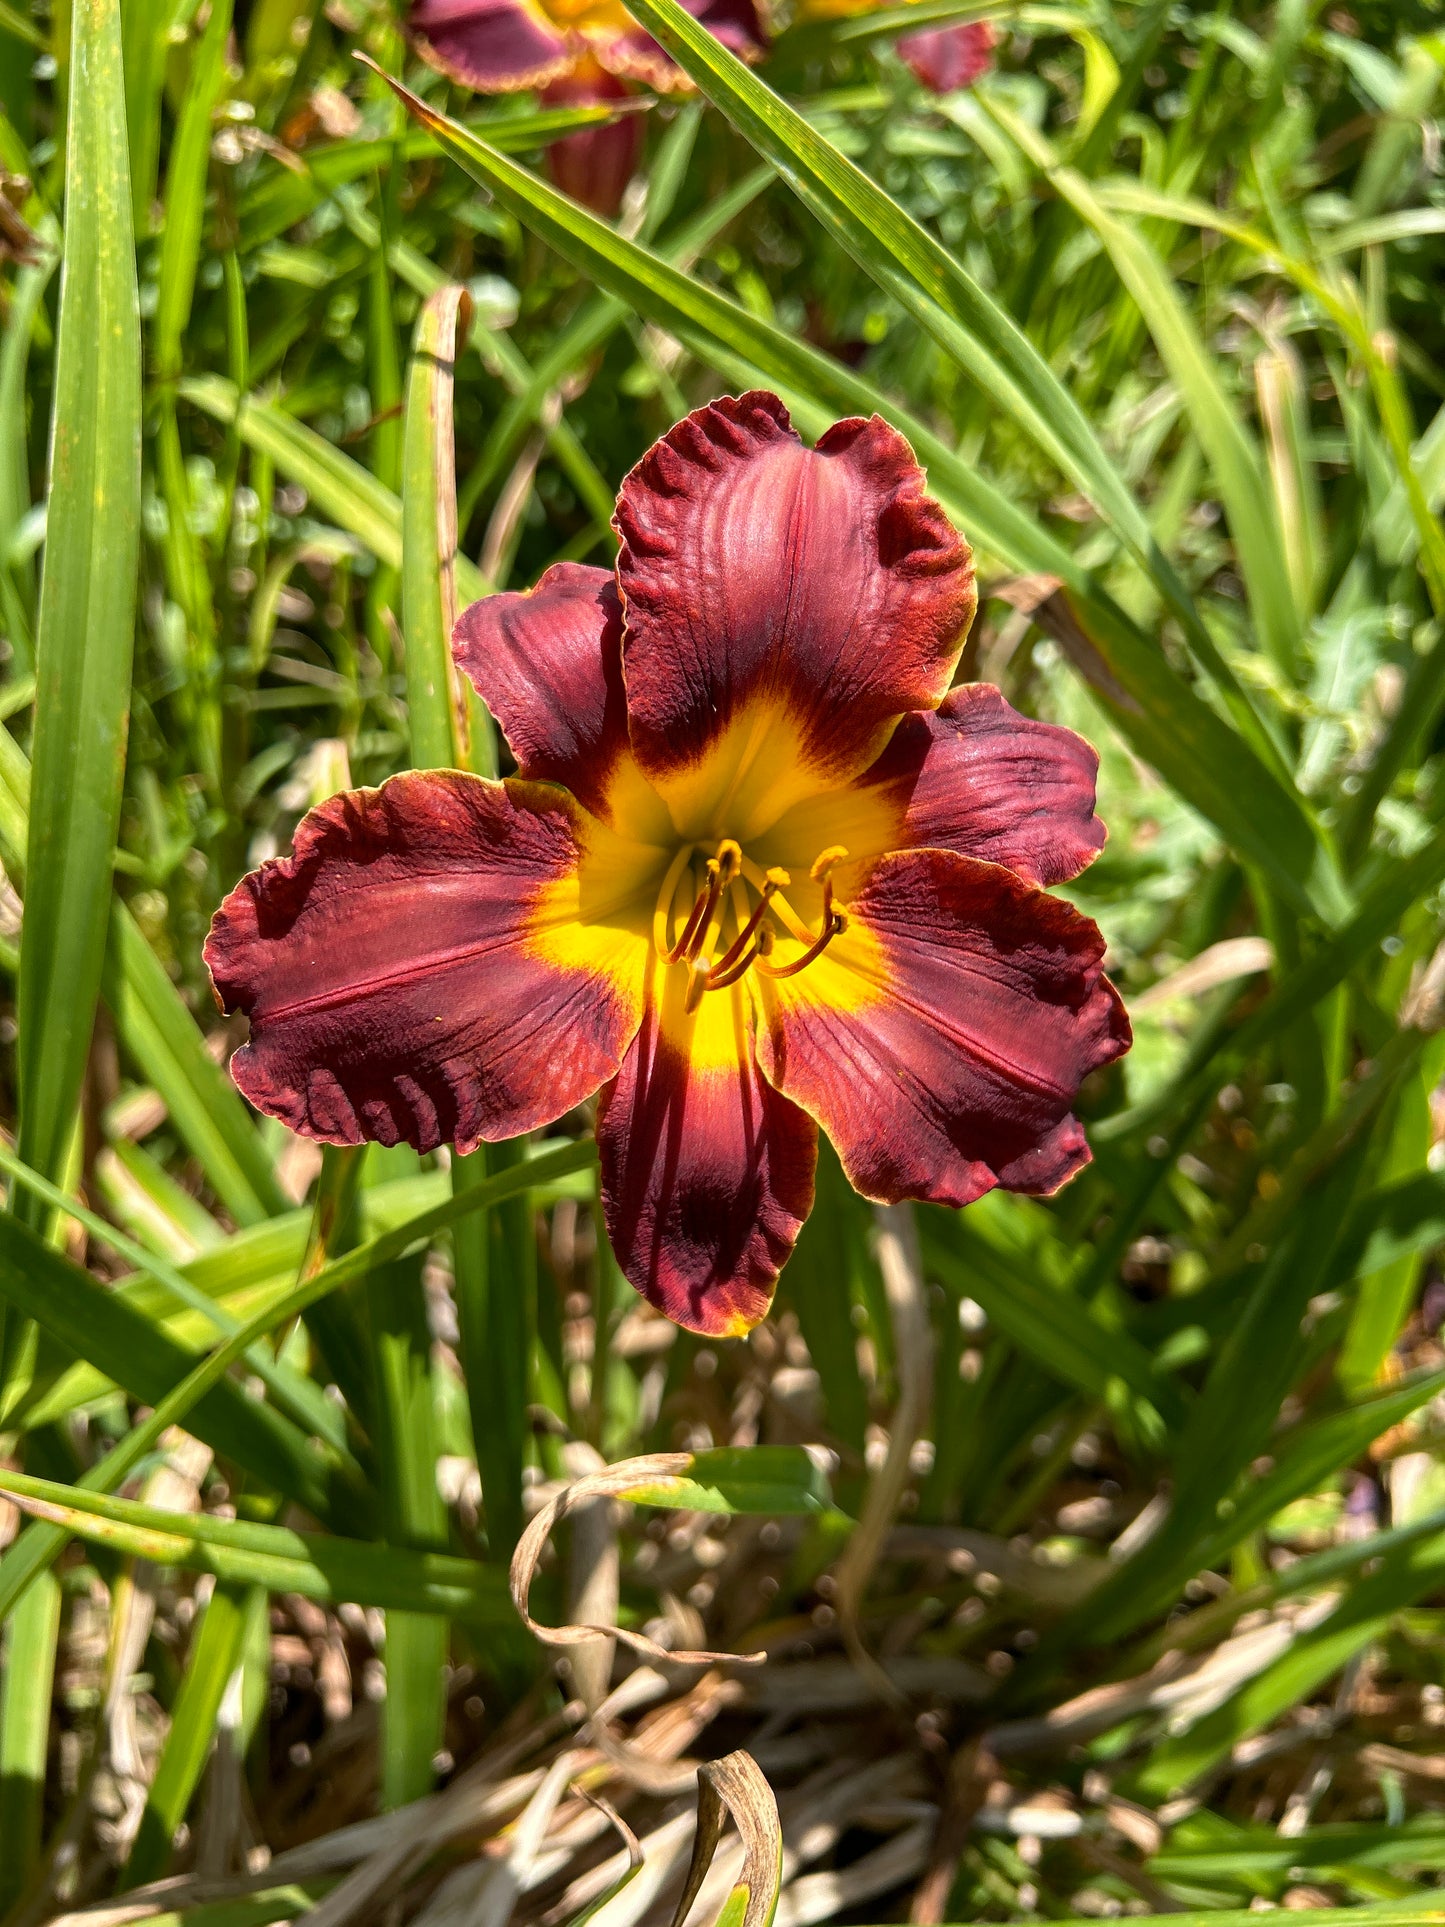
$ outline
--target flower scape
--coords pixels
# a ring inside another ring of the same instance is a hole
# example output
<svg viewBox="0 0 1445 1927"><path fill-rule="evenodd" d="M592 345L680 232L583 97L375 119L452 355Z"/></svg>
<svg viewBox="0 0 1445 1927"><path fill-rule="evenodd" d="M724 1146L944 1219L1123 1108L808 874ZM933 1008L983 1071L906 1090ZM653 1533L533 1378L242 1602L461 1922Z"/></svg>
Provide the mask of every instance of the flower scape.
<svg viewBox="0 0 1445 1927"><path fill-rule="evenodd" d="M1054 894L1100 851L1095 753L1073 732L1021 716L989 684L950 685L977 601L970 550L932 499L908 443L881 419L839 421L810 450L774 394L755 392L700 408L662 437L623 482L615 516L617 569L554 564L530 593L491 595L461 615L453 653L505 731L518 774L497 782L458 772L413 772L330 799L301 822L292 854L245 877L216 913L205 954L221 1004L251 1021L231 1072L252 1103L311 1139L469 1149L549 1125L594 1094L606 1225L624 1274L667 1317L701 1334L741 1335L759 1322L813 1200L818 1129L827 1132L855 1189L874 1200L968 1205L996 1186L1047 1195L1090 1157L1073 1105L1082 1080L1126 1051L1131 1036L1095 924Z"/></svg>

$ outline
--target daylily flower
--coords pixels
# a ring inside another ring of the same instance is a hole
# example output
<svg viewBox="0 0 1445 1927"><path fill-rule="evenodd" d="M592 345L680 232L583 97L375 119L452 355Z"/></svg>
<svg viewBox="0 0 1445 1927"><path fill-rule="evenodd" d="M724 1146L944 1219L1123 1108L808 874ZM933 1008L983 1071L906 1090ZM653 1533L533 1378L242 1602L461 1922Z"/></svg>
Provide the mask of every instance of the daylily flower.
<svg viewBox="0 0 1445 1927"><path fill-rule="evenodd" d="M664 94L690 90L692 82L633 20L620 0L415 0L407 23L414 43L424 60L462 85L485 95L537 88L546 101L574 105L615 100L626 95L625 80ZM563 191L608 216L615 212L637 159L641 128L630 115L555 141L548 149L549 171ZM758 57L767 41L755 0L681 0L728 49L748 60Z"/></svg>
<svg viewBox="0 0 1445 1927"><path fill-rule="evenodd" d="M993 25L988 19L918 31L901 37L896 43L896 50L922 84L938 95L970 86L991 68L997 36Z"/></svg>
<svg viewBox="0 0 1445 1927"><path fill-rule="evenodd" d="M922 84L940 95L971 85L991 66L998 35L992 22L986 19L924 29L901 36L894 46ZM851 18L879 11L886 0L794 0L794 18L805 23Z"/></svg>
<svg viewBox="0 0 1445 1927"><path fill-rule="evenodd" d="M907 442L879 418L839 422L808 450L775 395L757 392L705 406L672 429L624 480L614 523L622 543L615 571L558 563L526 594L498 594L470 606L455 630L454 654L505 730L519 773L505 781L421 771L327 801L299 825L293 855L245 877L218 911L205 952L221 1003L252 1024L231 1071L250 1101L299 1132L327 1142L473 1146L546 1126L595 1092L606 1225L621 1265L637 1289L677 1323L713 1336L747 1332L761 1317L813 1199L817 1128L832 1137L851 1182L869 1198L967 1205L994 1187L1049 1194L1089 1160L1072 1104L1083 1077L1127 1050L1130 1031L1093 923L1045 887L1074 877L1101 848L1093 751L1073 733L1020 716L987 684L948 688L976 604L971 552L932 500Z"/></svg>
<svg viewBox="0 0 1445 1927"><path fill-rule="evenodd" d="M580 62L590 58L614 76L639 81L662 93L691 85L660 47L630 16L621 0L415 0L407 25L422 58L464 86L485 94L542 88L571 74ZM726 46L743 57L755 57L766 41L754 0L682 0L687 9Z"/></svg>
<svg viewBox="0 0 1445 1927"><path fill-rule="evenodd" d="M547 146L547 164L552 181L572 199L608 218L618 211L640 155L643 131L639 115L634 111L564 136ZM619 101L628 98L628 87L588 55L581 60L570 74L548 84L541 92L542 105L572 106Z"/></svg>

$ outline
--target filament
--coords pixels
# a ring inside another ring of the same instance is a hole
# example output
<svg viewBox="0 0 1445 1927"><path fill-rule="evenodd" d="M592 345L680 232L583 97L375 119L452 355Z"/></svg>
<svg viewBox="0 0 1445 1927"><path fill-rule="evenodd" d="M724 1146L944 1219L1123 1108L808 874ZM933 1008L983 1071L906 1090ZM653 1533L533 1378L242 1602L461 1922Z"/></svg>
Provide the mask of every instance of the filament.
<svg viewBox="0 0 1445 1927"><path fill-rule="evenodd" d="M686 845L673 857L659 893L653 929L656 954L667 964L686 963L685 1012L695 1014L707 992L731 988L755 966L760 975L777 980L796 976L808 967L847 926L847 915L835 906L832 872L850 854L844 845L828 846L810 865L809 879L822 887L821 919L816 932L798 915L783 893L792 883L790 871L774 865L765 870L746 856L735 840L724 837L706 862L705 875L677 937L669 941L674 899L695 845ZM803 946L802 953L784 966L769 961L775 942L774 917L793 940ZM720 956L714 955L729 903L737 932ZM751 910L743 879L758 895Z"/></svg>
<svg viewBox="0 0 1445 1927"><path fill-rule="evenodd" d="M659 892L653 915L653 941L657 956L668 962L675 961L668 932L668 926L673 902L684 870L692 854L693 844L685 844L679 848L669 865Z"/></svg>

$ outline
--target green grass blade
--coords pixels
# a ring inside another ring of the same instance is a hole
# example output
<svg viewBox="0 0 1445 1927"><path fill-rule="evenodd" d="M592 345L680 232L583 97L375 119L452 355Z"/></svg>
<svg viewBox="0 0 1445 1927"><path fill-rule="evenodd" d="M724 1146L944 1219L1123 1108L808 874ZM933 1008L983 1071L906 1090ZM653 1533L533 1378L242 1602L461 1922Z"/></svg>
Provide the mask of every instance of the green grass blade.
<svg viewBox="0 0 1445 1927"><path fill-rule="evenodd" d="M126 6L122 12L124 82L132 184L134 230L143 235L149 229L156 189L160 146L162 102L167 58L171 51L170 30L179 10L173 0L158 0L157 4Z"/></svg>
<svg viewBox="0 0 1445 1927"><path fill-rule="evenodd" d="M1372 1442L1402 1422L1445 1387L1445 1373L1421 1373L1405 1385L1300 1426L1278 1444L1273 1470L1244 1484L1228 1505L1227 1517L1199 1557L1202 1567L1221 1561L1235 1544L1264 1526L1289 1503L1323 1486L1337 1468L1354 1463Z"/></svg>
<svg viewBox="0 0 1445 1927"><path fill-rule="evenodd" d="M327 1602L351 1602L391 1610L458 1617L488 1626L516 1623L504 1575L489 1566L443 1553L421 1552L366 1540L335 1537L205 1514L185 1514L1 1469L0 1486L32 1513L123 1554L189 1570L211 1572L227 1584L259 1584L276 1593L294 1589Z"/></svg>
<svg viewBox="0 0 1445 1927"><path fill-rule="evenodd" d="M244 443L273 462L279 472L306 489L319 508L389 568L400 569L402 560L402 505L399 497L363 467L276 404L253 396L238 398L234 385L223 377L206 375L186 377L177 384L179 396L227 426L234 425ZM472 563L459 554L456 569L459 594L465 603L487 592L487 584Z"/></svg>
<svg viewBox="0 0 1445 1927"><path fill-rule="evenodd" d="M469 329L471 303L463 288L447 285L425 301L418 317L407 381L402 484L402 621L413 766L424 768L470 767L468 721L451 655L451 637L457 615L457 528L453 402L456 357Z"/></svg>
<svg viewBox="0 0 1445 1927"><path fill-rule="evenodd" d="M50 1732L52 1689L60 1625L61 1593L58 1582L43 1572L27 1590L20 1608L12 1615L5 1635L3 1681L0 1685L0 1907L7 1910L19 1899L38 1866Z"/></svg>
<svg viewBox="0 0 1445 1927"><path fill-rule="evenodd" d="M1160 1101L1104 1120L1095 1128L1096 1141L1105 1141L1144 1129L1156 1119L1180 1110L1201 1090L1219 1055L1237 1062L1269 1045L1347 980L1395 931L1412 906L1426 897L1445 875L1445 829L1440 829L1409 856L1386 863L1359 900L1353 915L1307 958L1282 978L1232 1035L1211 1028L1202 1032L1183 1069Z"/></svg>
<svg viewBox="0 0 1445 1927"><path fill-rule="evenodd" d="M85 1226L90 1235L163 1285L178 1301L201 1311L216 1329L227 1336L239 1329L239 1321L171 1263L138 1245L35 1173L0 1145L0 1167L19 1185L30 1190L63 1215ZM286 1364L272 1359L263 1348L252 1348L245 1360L285 1410L315 1436L328 1440L335 1452L348 1457L344 1417L307 1376ZM351 1469L359 1477L359 1466Z"/></svg>
<svg viewBox="0 0 1445 1927"><path fill-rule="evenodd" d="M423 130L411 130L402 141L352 138L318 145L258 178L240 197L241 250L249 255L307 218L322 202L337 196L338 191L397 160L414 161L436 154L435 144ZM478 115L468 122L503 152L529 153L569 133L608 122L617 116L614 103L519 111L512 109Z"/></svg>
<svg viewBox="0 0 1445 1927"><path fill-rule="evenodd" d="M114 1489L152 1451L171 1425L190 1421L189 1415L221 1387L231 1367L254 1344L278 1326L303 1315L310 1306L342 1286L364 1277L373 1264L385 1263L473 1213L596 1164L595 1146L587 1142L558 1146L477 1184L474 1195L448 1198L382 1232L308 1276L248 1320L243 1327L171 1385L146 1421L131 1428L118 1445L84 1474L73 1491L104 1492ZM0 1624L4 1621L35 1575L52 1563L66 1542L66 1530L52 1525L29 1526L0 1563Z"/></svg>
<svg viewBox="0 0 1445 1927"><path fill-rule="evenodd" d="M401 505L397 496L362 466L274 403L254 396L239 397L233 383L217 375L195 375L178 382L178 396L227 426L234 426L247 446L271 460L281 474L304 488L322 512L357 539L379 561L396 570L401 564Z"/></svg>
<svg viewBox="0 0 1445 1927"><path fill-rule="evenodd" d="M225 1071L210 1055L195 1021L128 909L118 901L113 908L111 932L114 984L111 999L122 1042L140 1072L163 1099L178 1134L199 1161L212 1187L238 1225L254 1225L287 1208L272 1163L249 1113Z"/></svg>
<svg viewBox="0 0 1445 1927"><path fill-rule="evenodd" d="M508 1557L523 1529L522 1482L527 1443L526 1407L532 1380L532 1343L537 1287L533 1215L525 1196L511 1207L479 1216L462 1229L457 1250L458 1313L461 1330L461 1349L486 1512L489 1549L496 1559ZM465 1199L517 1167L526 1155L521 1140L486 1147L475 1159L461 1161L455 1174L458 1199Z"/></svg>
<svg viewBox="0 0 1445 1927"><path fill-rule="evenodd" d="M154 371L162 382L172 381L181 372L183 339L190 316L200 255L212 129L212 112L226 78L226 52L232 13L231 0L211 0L209 16L191 63L183 108L169 153L156 303L151 335Z"/></svg>
<svg viewBox="0 0 1445 1927"><path fill-rule="evenodd" d="M124 903L117 898L111 904L107 997L129 1056L165 1101L176 1128L232 1216L242 1225L252 1225L286 1208L273 1167L245 1105L224 1070L212 1058L191 1013ZM0 789L9 875L18 888L24 881L23 851L27 837L32 773L21 748L8 733L0 730Z"/></svg>
<svg viewBox="0 0 1445 1927"><path fill-rule="evenodd" d="M1349 1659L1384 1632L1397 1612L1438 1588L1445 1577L1445 1534L1438 1533L1383 1558L1379 1570L1355 1582L1323 1623L1295 1636L1286 1653L1184 1734L1161 1741L1129 1785L1130 1796L1156 1801L1192 1784L1239 1744L1314 1692Z"/></svg>
<svg viewBox="0 0 1445 1927"><path fill-rule="evenodd" d="M628 1503L729 1515L824 1516L834 1511L828 1479L813 1457L803 1448L782 1446L716 1448L692 1454L685 1471L664 1476L648 1476L614 1494Z"/></svg>
<svg viewBox="0 0 1445 1927"><path fill-rule="evenodd" d="M13 652L12 669L18 677L34 673L35 584L32 562L9 564L4 559L24 514L31 508L26 393L31 341L37 313L58 260L58 232L52 220L44 223L45 256L34 265L19 268L14 278L10 306L0 338L0 609Z"/></svg>
<svg viewBox="0 0 1445 1927"><path fill-rule="evenodd" d="M1300 614L1293 596L1283 540L1260 451L1227 393L1176 287L1142 233L1108 212L1078 170L1061 165L1047 141L991 92L983 97L986 108L1102 241L1123 284L1144 315L1160 353L1189 403L1191 424L1207 452L1225 506L1260 643L1284 673L1294 676L1299 668Z"/></svg>
<svg viewBox="0 0 1445 1927"><path fill-rule="evenodd" d="M437 1454L431 1378L431 1346L418 1257L372 1268L366 1283L370 1346L376 1380L376 1435L388 1541L420 1551L445 1545L446 1514L436 1483ZM433 1760L442 1743L445 1721L445 1678L449 1628L443 1618L392 1611L386 1621L387 1695L383 1715L381 1794L383 1808L390 1809L424 1797L434 1784Z"/></svg>
<svg viewBox="0 0 1445 1927"><path fill-rule="evenodd" d="M173 1840L202 1776L214 1740L223 1697L238 1663L246 1620L245 1593L224 1582L217 1584L193 1637L188 1662L172 1713L171 1722L130 1855L116 1885L124 1892L162 1877L169 1865Z"/></svg>
<svg viewBox="0 0 1445 1927"><path fill-rule="evenodd" d="M1182 1424L1188 1406L1178 1387L1158 1371L1144 1347L1066 1287L1051 1286L991 1245L984 1230L963 1213L953 1217L931 1210L920 1215L929 1266L959 1295L973 1298L1003 1332L1053 1376L1099 1399L1107 1396L1112 1382L1120 1381L1170 1426Z"/></svg>
<svg viewBox="0 0 1445 1927"><path fill-rule="evenodd" d="M0 1216L0 1299L36 1323L70 1355L86 1359L140 1401L154 1404L184 1377L194 1358L153 1322L42 1241L33 1231L13 1217ZM360 1521L367 1509L363 1494L344 1480L294 1425L273 1408L250 1399L238 1384L228 1381L211 1392L193 1416L195 1431L219 1452L324 1519Z"/></svg>
<svg viewBox="0 0 1445 1927"><path fill-rule="evenodd" d="M26 903L19 980L20 1153L46 1176L56 1176L80 1087L101 976L125 755L140 533L140 340L117 0L75 0L72 29L72 81L66 164L65 235L58 326L48 525L37 634L38 673Z"/></svg>
<svg viewBox="0 0 1445 1927"><path fill-rule="evenodd" d="M464 523L468 507L498 483L514 460L528 432L537 422L545 401L567 376L598 352L628 317L629 305L615 297L601 294L588 303L564 330L550 350L537 362L525 387L511 398L495 420L478 463L466 480L459 513ZM757 199L776 176L769 165L752 170L659 245L660 257L685 271L700 252ZM641 238L650 239L652 197Z"/></svg>

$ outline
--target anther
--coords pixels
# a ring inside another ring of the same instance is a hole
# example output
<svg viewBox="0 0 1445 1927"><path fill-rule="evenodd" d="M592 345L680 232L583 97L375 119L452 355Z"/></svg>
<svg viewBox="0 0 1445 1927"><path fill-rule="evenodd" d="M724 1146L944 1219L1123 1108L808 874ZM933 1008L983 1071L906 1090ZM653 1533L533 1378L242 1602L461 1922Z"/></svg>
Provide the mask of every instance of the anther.
<svg viewBox="0 0 1445 1927"><path fill-rule="evenodd" d="M683 930L666 959L669 963L694 954L702 941L707 922L721 892L719 865L715 859L708 859L706 866L707 885L694 902Z"/></svg>
<svg viewBox="0 0 1445 1927"><path fill-rule="evenodd" d="M836 845L827 848L815 859L810 869L810 879L815 882L824 882L835 865L847 859L849 852L846 846Z"/></svg>

